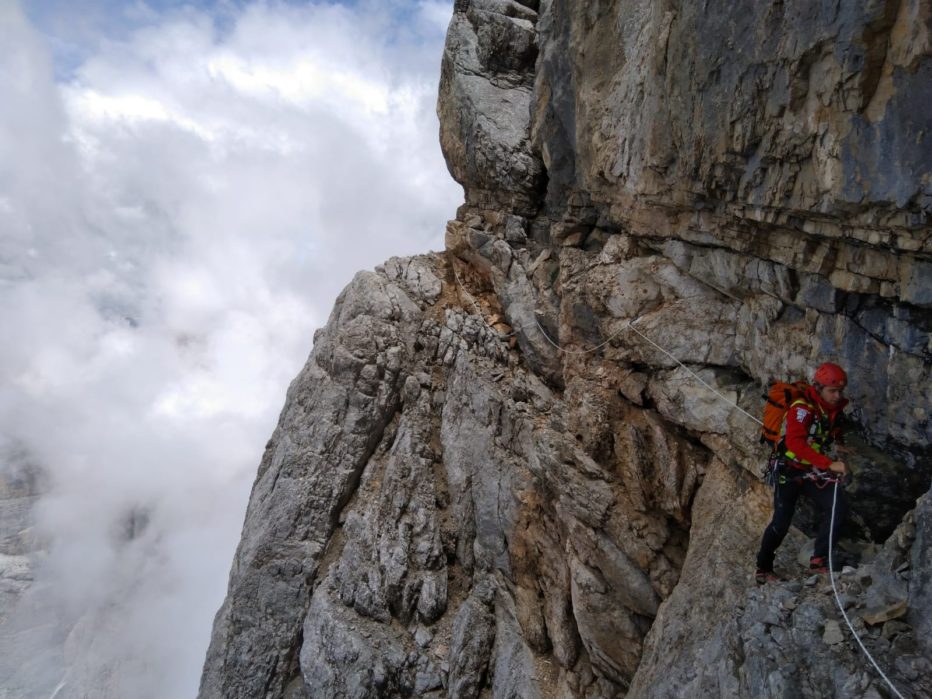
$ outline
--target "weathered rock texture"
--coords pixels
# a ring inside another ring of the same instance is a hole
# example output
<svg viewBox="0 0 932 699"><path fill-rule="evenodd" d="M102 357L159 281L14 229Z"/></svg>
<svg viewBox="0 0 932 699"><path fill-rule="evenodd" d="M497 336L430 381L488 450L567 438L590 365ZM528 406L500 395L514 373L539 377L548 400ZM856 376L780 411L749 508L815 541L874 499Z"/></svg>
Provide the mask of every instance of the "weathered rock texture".
<svg viewBox="0 0 932 699"><path fill-rule="evenodd" d="M21 596L32 585L34 562L32 558L38 548L32 525L32 509L39 496L42 478L40 473L14 449L0 450L0 459L5 468L0 473L0 624L4 623Z"/></svg>
<svg viewBox="0 0 932 699"><path fill-rule="evenodd" d="M457 0L444 55L440 93L441 141L451 172L464 186L467 201L448 226L446 253L388 262L374 272L361 273L341 295L288 399L259 469L225 601L216 619L200 692L205 697L677 697L686 696L883 697L888 692L840 620L826 581L805 578L807 512L780 552L778 569L795 580L758 589L751 580L753 553L770 513L755 422L762 387L774 377L800 378L828 358L849 367L858 431L852 435L853 513L844 555L860 566L839 576L839 591L860 636L906 697L930 694L930 527L929 470L932 273L932 189L930 11L926 2L731 3Z"/></svg>

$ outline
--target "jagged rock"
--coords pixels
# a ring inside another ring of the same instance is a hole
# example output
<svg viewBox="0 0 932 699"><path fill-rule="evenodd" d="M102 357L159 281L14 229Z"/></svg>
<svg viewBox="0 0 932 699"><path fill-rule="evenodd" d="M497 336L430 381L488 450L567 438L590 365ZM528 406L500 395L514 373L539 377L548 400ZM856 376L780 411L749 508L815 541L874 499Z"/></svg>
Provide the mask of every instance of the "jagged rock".
<svg viewBox="0 0 932 699"><path fill-rule="evenodd" d="M890 620L899 618L905 615L908 609L907 600L904 594L903 598L884 604L877 604L876 602L862 612L861 616L867 624L872 625L880 624Z"/></svg>
<svg viewBox="0 0 932 699"><path fill-rule="evenodd" d="M354 698L398 696L402 692L410 694L415 682L415 669L409 661L403 640L397 631L386 625L368 626L363 630L354 623L354 616L337 604L324 591L314 595L304 627L305 642L301 652L300 661L304 684L322 696L342 696ZM317 591L327 590L323 584Z"/></svg>
<svg viewBox="0 0 932 699"><path fill-rule="evenodd" d="M882 636L886 639L890 640L903 633L908 633L912 631L911 627L907 624L899 621L891 620L884 623L882 631Z"/></svg>
<svg viewBox="0 0 932 699"><path fill-rule="evenodd" d="M910 576L909 583L909 602L906 620L914 630L917 641L928 657L932 657L932 616L922 611L932 608L932 540L932 494L927 493L918 502L913 514L915 537L914 543L909 549Z"/></svg>
<svg viewBox="0 0 932 699"><path fill-rule="evenodd" d="M530 699L539 699L547 694L548 686L540 681L533 651L523 636L516 619L516 609L509 595L501 595L496 606L495 646L491 655L495 660L495 665L492 669L492 695L500 697L520 697Z"/></svg>
<svg viewBox="0 0 932 699"><path fill-rule="evenodd" d="M422 300L431 305L436 302L442 291L442 284L431 267L424 258L396 258L389 259L383 266L377 267L376 271L384 273L389 279L403 287L413 298Z"/></svg>
<svg viewBox="0 0 932 699"><path fill-rule="evenodd" d="M537 53L536 12L511 1L466 3L456 11L449 27L441 71L439 113L441 125L440 138L451 174L460 182L470 182L465 194L470 202L502 206L514 211L533 213L543 173L541 159L529 148L529 126L532 94L529 79Z"/></svg>
<svg viewBox="0 0 932 699"><path fill-rule="evenodd" d="M25 591L29 589L34 579L35 554L41 547L34 535L32 526L33 520L32 510L42 488L42 474L25 460L23 455L13 449L1 449L0 454L0 625L8 617ZM0 666L1 678L5 669Z"/></svg>
<svg viewBox="0 0 932 699"><path fill-rule="evenodd" d="M13 608L20 595L30 586L34 578L32 567L32 562L28 556L0 554L0 622L5 616L5 611Z"/></svg>
<svg viewBox="0 0 932 699"><path fill-rule="evenodd" d="M494 590L491 584L487 581L476 586L473 592L458 611L453 624L453 633L450 651L453 661L450 666L448 691L450 697L457 699L473 699L478 696L484 683L493 640L495 636L495 619L492 606Z"/></svg>

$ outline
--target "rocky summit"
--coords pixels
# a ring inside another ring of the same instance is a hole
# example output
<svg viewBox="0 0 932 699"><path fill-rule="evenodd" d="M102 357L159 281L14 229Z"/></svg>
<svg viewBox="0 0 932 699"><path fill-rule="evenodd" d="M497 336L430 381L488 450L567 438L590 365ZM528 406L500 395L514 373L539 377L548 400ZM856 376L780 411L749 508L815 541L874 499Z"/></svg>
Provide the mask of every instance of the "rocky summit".
<svg viewBox="0 0 932 699"><path fill-rule="evenodd" d="M902 697L932 697L932 502L929 458L932 352L932 65L930 5L922 0L709 3L641 0L456 0L445 48L439 92L440 140L451 173L464 188L465 201L447 227L445 252L395 260L357 276L339 297L288 397L258 470L224 602L217 615L201 683L201 697L497 697L780 697L881 699L895 694L857 645L861 641ZM768 451L757 440L763 393L773 379L802 380L825 359L847 367L853 421L849 520L838 551L837 600L827 576L809 576L813 514L801 510L776 562L784 582L754 583L754 553L771 513L771 491L760 479Z"/></svg>

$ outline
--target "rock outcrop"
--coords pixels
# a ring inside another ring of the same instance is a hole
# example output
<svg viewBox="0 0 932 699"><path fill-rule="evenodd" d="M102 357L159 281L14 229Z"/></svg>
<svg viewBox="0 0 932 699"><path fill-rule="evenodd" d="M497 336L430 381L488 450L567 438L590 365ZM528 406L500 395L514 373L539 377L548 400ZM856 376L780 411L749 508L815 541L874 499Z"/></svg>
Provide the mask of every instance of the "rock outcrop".
<svg viewBox="0 0 932 699"><path fill-rule="evenodd" d="M929 8L918 0L867 4L741 3L710 9L687 3L457 0L448 35L440 88L441 145L467 200L447 227L445 253L391 261L359 276L342 293L288 399L258 471L225 602L217 616L201 685L201 697L471 697L887 696L887 688L861 655L824 580L803 575L811 518L803 511L777 562L790 581L757 588L751 577L753 554L770 513L756 423L762 387L775 377L803 378L812 366L828 358L849 367L857 433L850 435L853 515L841 555L857 565L838 577L840 597L859 635L905 696L927 696L930 688L930 527L929 470L932 273Z"/></svg>
<svg viewBox="0 0 932 699"><path fill-rule="evenodd" d="M0 532L4 533L0 541L0 623L4 622L24 592L29 589L34 579L34 563L33 556L38 548L32 524L32 509L42 489L42 474L15 449L2 449L0 453L0 462L4 467L0 475Z"/></svg>

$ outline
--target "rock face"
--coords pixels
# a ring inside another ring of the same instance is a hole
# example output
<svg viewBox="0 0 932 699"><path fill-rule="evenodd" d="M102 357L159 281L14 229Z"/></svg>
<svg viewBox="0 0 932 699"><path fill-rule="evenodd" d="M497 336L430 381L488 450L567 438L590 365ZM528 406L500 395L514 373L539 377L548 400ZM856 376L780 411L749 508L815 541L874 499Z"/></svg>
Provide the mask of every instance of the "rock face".
<svg viewBox="0 0 932 699"><path fill-rule="evenodd" d="M32 528L32 509L42 489L42 474L14 450L2 450L0 455L4 468L0 474L0 530L4 535L0 540L0 624L4 623L21 596L32 585L34 563L32 556L38 547Z"/></svg>
<svg viewBox="0 0 932 699"><path fill-rule="evenodd" d="M857 431L850 435L853 515L841 555L860 565L838 576L839 597L860 637L905 697L930 694L930 535L929 462L932 299L930 10L925 2L736 4L715 8L670 2L457 0L448 35L440 88L441 145L467 200L447 229L445 254L391 260L374 272L360 273L341 295L289 397L258 471L224 606L218 611L201 685L201 697L474 697L887 696L887 687L861 654L825 580L804 575L812 517L802 510L776 564L791 581L757 588L752 579L753 554L770 514L769 491L758 479L766 454L756 440L762 388L773 378L800 378L824 359L847 366Z"/></svg>

